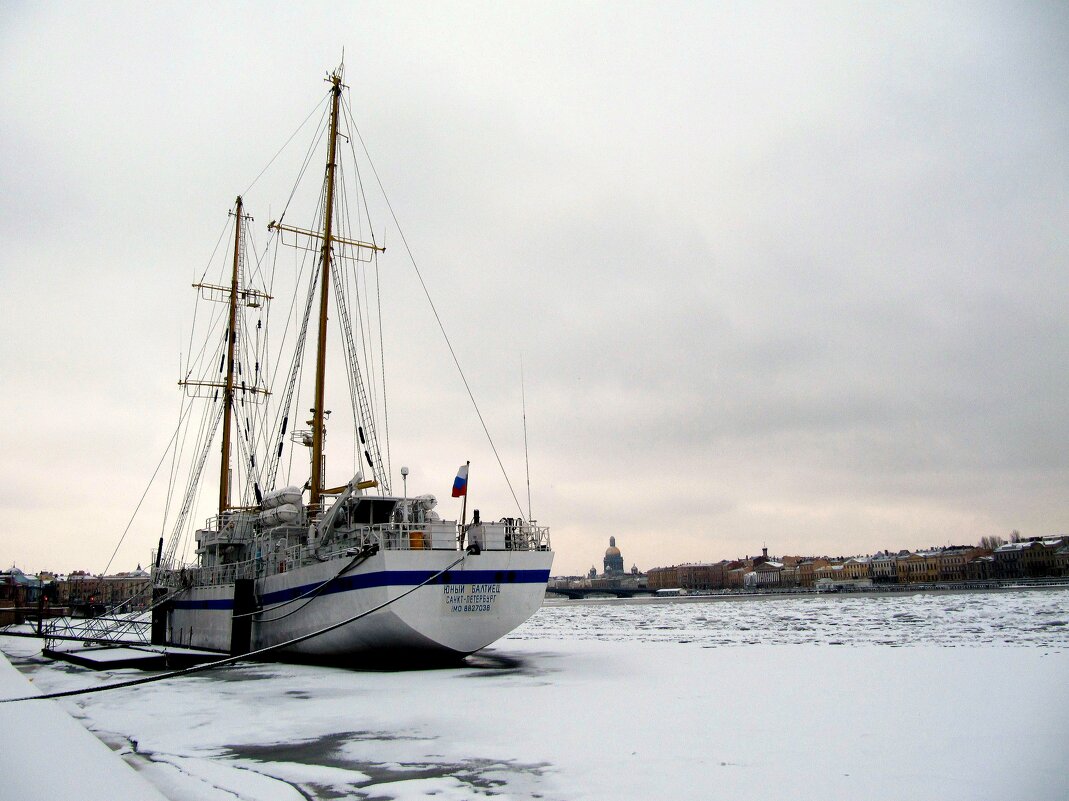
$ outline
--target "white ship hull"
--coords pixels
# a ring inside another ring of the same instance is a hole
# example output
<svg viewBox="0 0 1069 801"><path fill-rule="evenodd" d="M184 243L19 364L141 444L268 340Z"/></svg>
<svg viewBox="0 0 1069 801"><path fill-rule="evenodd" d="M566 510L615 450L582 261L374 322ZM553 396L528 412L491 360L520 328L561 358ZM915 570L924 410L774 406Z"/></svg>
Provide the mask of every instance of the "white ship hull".
<svg viewBox="0 0 1069 801"><path fill-rule="evenodd" d="M429 660L465 656L494 642L530 618L542 604L553 555L550 550L486 551L469 556L428 585L410 590L448 566L462 554L453 550L382 550L335 579L350 560L346 556L253 580L258 612L252 616L248 651L274 646L345 621L408 593L402 598L358 620L281 650L277 657L358 664L375 661L425 657ZM235 587L234 583L192 587L175 595L167 615L167 640L173 644L231 652Z"/></svg>

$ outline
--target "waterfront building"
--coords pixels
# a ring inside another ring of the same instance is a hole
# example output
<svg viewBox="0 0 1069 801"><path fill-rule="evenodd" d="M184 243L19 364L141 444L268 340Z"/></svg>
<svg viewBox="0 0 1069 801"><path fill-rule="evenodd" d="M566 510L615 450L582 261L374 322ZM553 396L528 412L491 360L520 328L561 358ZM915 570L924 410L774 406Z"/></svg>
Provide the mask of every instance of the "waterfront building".
<svg viewBox="0 0 1069 801"><path fill-rule="evenodd" d="M874 582L882 584L889 584L897 582L897 571L896 567L897 555L884 552L873 557L870 561L871 574Z"/></svg>
<svg viewBox="0 0 1069 801"><path fill-rule="evenodd" d="M906 584L918 582L923 569L923 557L917 553L908 553L904 555L900 554L896 561L897 583L902 584Z"/></svg>
<svg viewBox="0 0 1069 801"><path fill-rule="evenodd" d="M37 577L28 575L14 565L10 569L0 572L0 601L10 602L14 605L21 605L36 602L41 586L41 582Z"/></svg>
<svg viewBox="0 0 1069 801"><path fill-rule="evenodd" d="M1030 543L1007 543L995 549L993 553L994 559L994 571L996 577L1006 579L1021 578L1023 574L1021 563L1022 552L1026 546L1030 546Z"/></svg>
<svg viewBox="0 0 1069 801"><path fill-rule="evenodd" d="M939 563L938 572L940 582L959 582L966 580L966 566L968 562L985 552L971 546L954 546L943 549L939 554Z"/></svg>
<svg viewBox="0 0 1069 801"><path fill-rule="evenodd" d="M1048 537L1041 540L1044 547L1042 555L1034 565L1028 565L1035 569L1034 576L1062 576L1058 553L1063 548L1069 546L1069 536L1060 536L1058 537Z"/></svg>
<svg viewBox="0 0 1069 801"><path fill-rule="evenodd" d="M935 583L939 581L940 551L934 550L930 550L922 553L924 561L923 576L923 581L927 583Z"/></svg>
<svg viewBox="0 0 1069 801"><path fill-rule="evenodd" d="M854 587L873 587L873 581L866 568L867 562L862 559L855 558L841 563L832 563L816 569L816 581L815 585L817 589L834 589Z"/></svg>
<svg viewBox="0 0 1069 801"><path fill-rule="evenodd" d="M84 571L76 571L56 581L59 604L82 612L97 612L118 607L128 610L143 609L149 605L150 574L139 565L136 570L105 576L97 576Z"/></svg>
<svg viewBox="0 0 1069 801"><path fill-rule="evenodd" d="M1055 563L1056 575L1065 577L1069 575L1069 545L1063 545L1055 551Z"/></svg>
<svg viewBox="0 0 1069 801"><path fill-rule="evenodd" d="M726 585L727 589L741 589L744 585L744 577L746 573L751 571L749 565L733 562L734 566L729 568L725 571Z"/></svg>
<svg viewBox="0 0 1069 801"><path fill-rule="evenodd" d="M840 584L844 580L842 563L827 563L814 569L815 584L826 583Z"/></svg>
<svg viewBox="0 0 1069 801"><path fill-rule="evenodd" d="M854 581L871 578L871 563L869 557L853 557L843 562L842 578L846 580Z"/></svg>
<svg viewBox="0 0 1069 801"><path fill-rule="evenodd" d="M811 558L804 559L798 563L798 584L802 587L814 587L816 579L816 570L829 564L829 560L822 558Z"/></svg>
<svg viewBox="0 0 1069 801"><path fill-rule="evenodd" d="M673 589L680 588L678 567L673 566L671 567L662 567L652 568L647 571L648 582L648 586L650 590Z"/></svg>
<svg viewBox="0 0 1069 801"><path fill-rule="evenodd" d="M677 567L679 582L677 586L688 591L710 591L713 587L714 565L705 563L685 564Z"/></svg>
<svg viewBox="0 0 1069 801"><path fill-rule="evenodd" d="M980 555L968 561L965 566L966 581L988 581L995 577L994 557L991 555Z"/></svg>
<svg viewBox="0 0 1069 801"><path fill-rule="evenodd" d="M899 557L896 563L899 584L922 583L935 583L939 582L940 556L940 551L918 551L918 552Z"/></svg>
<svg viewBox="0 0 1069 801"><path fill-rule="evenodd" d="M42 582L36 577L27 575L21 570L13 565L10 569L0 572L0 625L22 622L25 618L26 610L37 604L42 591Z"/></svg>
<svg viewBox="0 0 1069 801"><path fill-rule="evenodd" d="M785 559L780 575L780 584L784 587L795 587L799 586L799 563L796 561L788 563Z"/></svg>
<svg viewBox="0 0 1069 801"><path fill-rule="evenodd" d="M1055 575L1058 568L1057 552L1067 538L1055 538L1045 541L1036 538L1025 542L1009 543L995 549L994 556L996 577L1009 579L1020 578L1033 578Z"/></svg>
<svg viewBox="0 0 1069 801"><path fill-rule="evenodd" d="M760 588L777 587L781 585L781 575L784 568L783 563L771 560L766 560L755 566L753 572L755 585Z"/></svg>
<svg viewBox="0 0 1069 801"><path fill-rule="evenodd" d="M723 586L723 564L712 564L704 563L694 564L689 563L667 567L652 568L648 572L648 588L658 590L679 589L691 592L706 592Z"/></svg>
<svg viewBox="0 0 1069 801"><path fill-rule="evenodd" d="M711 588L715 590L723 589L726 585L726 569L729 562L726 560L722 560L712 565L710 572L711 576Z"/></svg>
<svg viewBox="0 0 1069 801"><path fill-rule="evenodd" d="M899 584L904 584L917 583L921 581L920 577L923 573L924 567L924 557L919 553L909 553L905 555L900 555L896 562L897 578Z"/></svg>

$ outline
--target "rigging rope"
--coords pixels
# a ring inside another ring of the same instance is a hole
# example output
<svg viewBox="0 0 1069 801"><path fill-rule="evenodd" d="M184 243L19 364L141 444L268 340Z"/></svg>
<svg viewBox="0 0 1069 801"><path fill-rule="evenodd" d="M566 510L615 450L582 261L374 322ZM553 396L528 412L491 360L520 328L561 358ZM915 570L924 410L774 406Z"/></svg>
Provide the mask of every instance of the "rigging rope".
<svg viewBox="0 0 1069 801"><path fill-rule="evenodd" d="M155 479L166 458L177 438L182 428L182 415L179 422L158 463L119 540L101 575L106 575L133 522Z"/></svg>
<svg viewBox="0 0 1069 801"><path fill-rule="evenodd" d="M354 128L379 187L418 280L430 307L482 427L521 517L523 516L523 510L477 402L435 305L419 268L379 176L358 127Z"/></svg>
<svg viewBox="0 0 1069 801"><path fill-rule="evenodd" d="M215 245L202 274L199 282L203 283L208 270L213 262L220 245L225 235L229 229L229 216L226 223L225 222ZM190 327L190 338L186 353L188 359L192 354L193 342L193 338L196 327L196 319L199 302L194 304L194 314L192 323ZM188 370L189 365L187 361L186 369Z"/></svg>
<svg viewBox="0 0 1069 801"><path fill-rule="evenodd" d="M289 138L269 161L248 187L241 194L245 196L267 171L278 157L283 152L316 112L320 106L325 106L327 98L329 98L329 94L316 105Z"/></svg>
<svg viewBox="0 0 1069 801"><path fill-rule="evenodd" d="M195 496L201 473L211 447L215 432L225 410L225 404L220 404L218 411L215 415L199 458L192 467L188 488L176 520L175 528L168 543L164 558L160 565L172 566L179 540Z"/></svg>
<svg viewBox="0 0 1069 801"><path fill-rule="evenodd" d="M353 290L350 296L355 309L365 367L362 376L357 376L361 404L361 413L369 415L369 421L365 423L365 428L373 442L371 449L377 463L376 476L381 482L384 493L388 494L390 490L389 480L390 470L383 462L377 434L378 424L378 400L376 396L375 375L373 368L375 363L374 342L371 333L374 324L369 309L366 272L359 266L377 256L377 251L372 251L371 257L366 261L357 254L352 259L355 263L352 273ZM367 209L360 174L357 168L356 177L360 198ZM348 204L348 196L342 183L342 204ZM366 393L370 395L370 402L364 396L364 376L367 382ZM346 234L352 240L351 226L347 226ZM344 214L341 219L343 226L349 222ZM367 443L361 437L361 446L367 449ZM382 364L382 355L380 350L380 364ZM360 280L363 276L363 290ZM380 342L381 338L381 323L380 319ZM371 237L374 243L373 230Z"/></svg>
<svg viewBox="0 0 1069 801"><path fill-rule="evenodd" d="M390 435L388 411L389 407L386 382L385 359L382 318L381 289L378 254L374 253L374 259L378 326L379 338L380 366L382 388L384 428L386 445L386 471L388 475L392 475L392 460L390 442Z"/></svg>
<svg viewBox="0 0 1069 801"><path fill-rule="evenodd" d="M314 300L315 283L311 282L307 295L304 312L301 322L283 402L279 407L278 414L282 416L280 421L276 416L277 425L272 428L278 431L279 439L277 449L273 449L269 455L269 463L265 476L267 488L274 487L285 438L286 426L290 414L295 414L293 407L293 396L303 361L303 352L306 344L308 324Z"/></svg>
<svg viewBox="0 0 1069 801"><path fill-rule="evenodd" d="M337 299L338 316L346 353L349 362L347 374L353 406L354 422L362 423L367 436L360 436L365 455L374 476L380 483L384 492L389 493L388 479L384 473L376 436L373 417L364 391L359 359L351 333L351 324L343 292L343 278L339 269L331 273Z"/></svg>
<svg viewBox="0 0 1069 801"><path fill-rule="evenodd" d="M277 449L273 446L268 456L269 462L265 475L266 487L274 487L285 439L285 433L292 414L294 426L296 422L294 398L294 389L298 386L297 399L300 397L298 381L303 372L303 354L306 344L307 330L315 293L316 260L309 253L307 249L300 249L304 252L294 285L299 288L307 265L311 262L313 266L303 316L298 329L298 336L290 366L289 376L283 402L278 407L274 423L271 427L272 433L278 431L279 440ZM297 305L298 292L295 292L287 318L281 350L285 345L289 330L289 325ZM325 199L325 190L321 190L320 199L315 211L317 217ZM281 358L276 365L276 371L272 378L272 386L274 386L282 363ZM276 262L281 235L280 230L275 238L276 246ZM294 450L291 448L287 480L291 469ZM292 191L296 192L296 183Z"/></svg>
<svg viewBox="0 0 1069 801"><path fill-rule="evenodd" d="M165 498L163 514L161 521L160 535L161 541L166 534L166 527L170 512L170 507L174 497L180 452L180 448L176 445L172 451L172 459L169 474L167 490ZM176 431L181 429L183 417L187 414L186 396L182 393L179 398L180 408L179 422ZM181 356L179 366L181 371ZM191 402L188 409L192 408Z"/></svg>
<svg viewBox="0 0 1069 801"><path fill-rule="evenodd" d="M379 338L379 360L382 391L382 408L386 458L385 471L387 476L392 475L392 461L388 415L389 408L386 379L383 325L378 251L373 251L371 257L374 265L378 332ZM360 169L360 162L356 155L352 133L355 132L362 143L348 99L343 95L343 119L347 132L346 137L356 174L356 185L362 205L364 216L357 216L361 232L365 216L368 228L368 236L372 244L377 245L370 210ZM373 411L379 407L374 395L374 382L369 377L369 384L372 394ZM365 309L369 333L372 327L370 312ZM373 352L373 344L369 334L364 340ZM365 273L365 307L367 303L367 279ZM368 361L368 372L371 372L372 361Z"/></svg>

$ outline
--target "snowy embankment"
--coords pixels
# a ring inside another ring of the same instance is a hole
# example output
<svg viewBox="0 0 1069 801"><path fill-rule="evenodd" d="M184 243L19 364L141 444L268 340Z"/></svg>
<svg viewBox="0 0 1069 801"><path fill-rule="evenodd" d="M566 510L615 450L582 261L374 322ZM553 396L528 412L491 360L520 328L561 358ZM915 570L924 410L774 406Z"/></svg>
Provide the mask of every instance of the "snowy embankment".
<svg viewBox="0 0 1069 801"><path fill-rule="evenodd" d="M0 749L0 775L3 786L2 797L14 799L53 798L76 798L90 801L167 801L155 788L53 701L27 701L0 704L0 729L3 733L3 745ZM18 698L41 693L0 654L0 699Z"/></svg>
<svg viewBox="0 0 1069 801"><path fill-rule="evenodd" d="M1069 754L1069 591L993 595L896 598L894 608L789 599L772 602L547 606L516 634L456 669L399 673L366 673L292 665L246 665L232 670L66 701L100 737L125 750L128 759L173 800L322 798L432 799L703 799L748 796L835 799L1062 799L1069 796L1065 759ZM107 682L110 675L43 665L20 640L21 660L40 688L57 689ZM729 621L733 619L763 645L743 645ZM770 631L775 628L797 630L787 641Z"/></svg>

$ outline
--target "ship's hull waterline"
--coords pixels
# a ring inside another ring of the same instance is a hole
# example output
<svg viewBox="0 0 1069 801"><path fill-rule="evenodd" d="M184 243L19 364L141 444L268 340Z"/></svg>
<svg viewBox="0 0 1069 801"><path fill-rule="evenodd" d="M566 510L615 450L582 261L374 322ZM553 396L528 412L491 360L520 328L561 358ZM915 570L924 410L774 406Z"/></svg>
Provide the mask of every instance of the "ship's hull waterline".
<svg viewBox="0 0 1069 801"><path fill-rule="evenodd" d="M553 556L551 551L484 551L472 554L427 585L412 589L457 560L462 554L452 550L424 551L384 550L338 576L351 559L336 558L254 580L255 609L246 651L268 648L351 619L386 603L385 607L355 621L272 653L272 658L352 664L421 659L431 662L463 657L495 642L531 617L542 605ZM235 584L190 587L174 596L167 614L167 639L171 644L231 652L235 627Z"/></svg>

